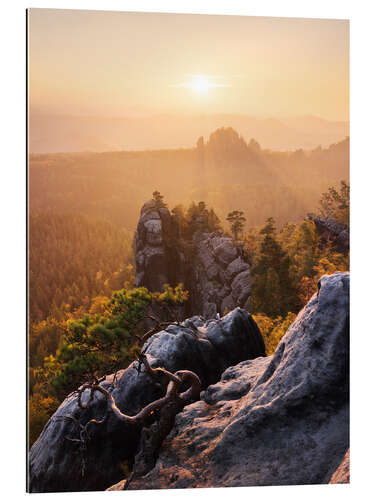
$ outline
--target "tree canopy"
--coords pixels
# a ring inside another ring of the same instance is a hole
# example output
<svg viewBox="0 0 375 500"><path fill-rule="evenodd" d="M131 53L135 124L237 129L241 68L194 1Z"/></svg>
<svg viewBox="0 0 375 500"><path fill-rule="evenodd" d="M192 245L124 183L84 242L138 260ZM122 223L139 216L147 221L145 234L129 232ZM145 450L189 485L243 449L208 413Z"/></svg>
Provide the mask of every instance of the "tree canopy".
<svg viewBox="0 0 375 500"><path fill-rule="evenodd" d="M153 193L153 200L156 202L157 208L163 208L167 207L167 205L164 201L164 197L159 191L155 190Z"/></svg>
<svg viewBox="0 0 375 500"><path fill-rule="evenodd" d="M330 187L327 192L323 193L320 202L320 214L325 217L329 217L334 218L340 222L345 223L347 226L349 223L349 215L350 193L350 189L349 185L343 179L340 184L340 189L338 190L334 187Z"/></svg>
<svg viewBox="0 0 375 500"><path fill-rule="evenodd" d="M152 293L143 287L129 290L125 289L114 292L111 298L104 305L104 312L100 314L86 314L80 318L67 321L63 339L55 355L50 355L45 359L43 368L37 372L37 376L47 379L58 397L62 397L82 383L85 379L92 379L125 367L134 359L134 350L139 344L137 334L141 330L140 321L145 318L147 306L151 307L156 304L174 306L182 305L187 300L187 293L180 284L173 289L166 284L164 291Z"/></svg>
<svg viewBox="0 0 375 500"><path fill-rule="evenodd" d="M246 222L246 218L244 216L244 212L239 210L234 210L228 214L226 219L230 224L231 230L234 236L235 240L237 240L239 236L243 231L245 222Z"/></svg>

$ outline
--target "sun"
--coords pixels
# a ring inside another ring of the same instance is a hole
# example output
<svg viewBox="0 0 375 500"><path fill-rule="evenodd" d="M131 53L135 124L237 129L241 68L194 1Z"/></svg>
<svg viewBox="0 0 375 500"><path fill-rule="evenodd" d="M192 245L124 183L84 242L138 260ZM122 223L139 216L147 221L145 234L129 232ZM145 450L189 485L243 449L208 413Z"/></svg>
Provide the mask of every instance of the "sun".
<svg viewBox="0 0 375 500"><path fill-rule="evenodd" d="M231 87L231 85L227 83L220 83L216 81L214 76L210 75L194 74L190 74L190 80L181 83L169 84L170 87L184 88L200 94L206 93L211 90L217 88L222 88Z"/></svg>
<svg viewBox="0 0 375 500"><path fill-rule="evenodd" d="M195 91L199 93L204 93L208 91L211 87L212 86L208 79L203 76L199 75L197 75L193 77L193 81L191 83L191 88Z"/></svg>

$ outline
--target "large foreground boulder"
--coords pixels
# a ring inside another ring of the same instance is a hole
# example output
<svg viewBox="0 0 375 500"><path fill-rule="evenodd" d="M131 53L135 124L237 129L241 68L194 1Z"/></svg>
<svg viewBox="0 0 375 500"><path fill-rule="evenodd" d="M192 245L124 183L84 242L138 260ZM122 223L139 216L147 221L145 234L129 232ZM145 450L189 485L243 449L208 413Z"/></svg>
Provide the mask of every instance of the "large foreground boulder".
<svg viewBox="0 0 375 500"><path fill-rule="evenodd" d="M227 369L217 384L209 387L201 395L201 400L188 406L177 416L174 428L165 440L154 469L145 476L130 483L130 489L279 485L327 483L342 461L349 445L349 273L337 273L330 276L323 276L319 283L319 290L300 313L283 338L273 356L244 361ZM115 489L121 488L121 482Z"/></svg>
<svg viewBox="0 0 375 500"><path fill-rule="evenodd" d="M71 417L82 425L92 418L101 419L105 410L105 400L101 394L97 392L87 410L81 410L78 405L77 394L72 394L66 399L47 423L42 433L31 449L29 459L29 491L34 492L44 492L102 490L124 477L123 467L127 460L132 460L137 449L141 429L134 425L122 423L112 415L101 425L91 425L89 429L91 438L84 444L66 438L78 439L80 429ZM218 381L223 371L231 365L243 360L265 356L264 342L256 324L247 312L238 308L221 319L206 321L197 316L184 321L181 325L172 325L151 337L146 343L143 350L147 355L152 367L161 366L172 372L183 369L194 371L201 379L203 388ZM113 376L108 376L102 385L112 393L120 410L129 415L134 415L149 403L164 395L166 389L158 383L147 373L137 373L136 363L132 363L129 367L118 374L116 383L111 387ZM87 400L89 391L82 397Z"/></svg>

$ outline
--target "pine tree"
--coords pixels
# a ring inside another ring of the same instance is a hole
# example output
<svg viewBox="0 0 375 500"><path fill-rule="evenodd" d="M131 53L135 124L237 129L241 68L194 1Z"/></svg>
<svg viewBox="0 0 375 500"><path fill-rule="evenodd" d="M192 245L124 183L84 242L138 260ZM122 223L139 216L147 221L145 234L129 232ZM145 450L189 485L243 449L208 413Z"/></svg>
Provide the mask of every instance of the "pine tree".
<svg viewBox="0 0 375 500"><path fill-rule="evenodd" d="M272 317L279 315L283 316L290 311L294 311L298 307L295 287L290 275L290 260L288 255L282 248L276 237L274 220L270 217L260 232L264 237L261 243L259 255L252 269L253 282L251 288L251 305L253 313L263 313Z"/></svg>
<svg viewBox="0 0 375 500"><path fill-rule="evenodd" d="M167 205L164 201L164 197L159 191L155 190L153 193L153 198L156 203L158 209L159 208L163 208L167 207Z"/></svg>
<svg viewBox="0 0 375 500"><path fill-rule="evenodd" d="M124 289L114 292L111 299L106 302L103 300L99 308L97 302L93 308L94 314L86 314L77 319L68 320L63 340L55 356L51 355L46 359L42 368L38 370L39 379L47 381L50 386L52 394L60 399L87 379L105 374L127 366L134 357L134 349L138 342L136 335L139 331L140 320L144 317L146 307L156 304L160 306L167 305L171 307L181 305L187 300L187 293L180 284L174 288L166 285L164 292L151 293L146 288ZM96 313L97 309L102 312Z"/></svg>
<svg viewBox="0 0 375 500"><path fill-rule="evenodd" d="M246 219L244 216L244 212L242 211L237 210L230 212L227 216L226 220L230 223L231 227L231 230L234 236L235 240L237 240L240 233L242 233Z"/></svg>
<svg viewBox="0 0 375 500"><path fill-rule="evenodd" d="M327 192L323 193L320 202L320 212L322 216L334 218L343 223L349 226L349 216L350 194L350 189L349 185L343 179L340 184L340 188L339 192L335 187L330 187Z"/></svg>

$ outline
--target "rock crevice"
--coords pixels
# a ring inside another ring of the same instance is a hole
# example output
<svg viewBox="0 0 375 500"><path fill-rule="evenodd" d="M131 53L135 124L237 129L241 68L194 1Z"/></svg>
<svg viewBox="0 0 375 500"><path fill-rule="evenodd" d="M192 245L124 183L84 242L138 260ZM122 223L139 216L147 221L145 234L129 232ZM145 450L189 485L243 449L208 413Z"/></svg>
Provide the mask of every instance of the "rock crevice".
<svg viewBox="0 0 375 500"><path fill-rule="evenodd" d="M248 308L249 302L251 281L249 264L243 259L241 249L232 238L222 236L220 232L212 233L196 232L191 241L185 241L178 235L178 231L173 232L173 220L168 208L157 208L157 204L153 199L144 204L141 210L141 215L135 235L136 267L136 286L145 286L153 291L161 291L163 284L167 283L174 286L182 281L189 292L190 299L186 309L187 314L200 314L206 318L214 318L217 314L222 315L236 307Z"/></svg>
<svg viewBox="0 0 375 500"><path fill-rule="evenodd" d="M298 316L281 341L273 356L244 361L227 369L219 382L208 387L201 395L201 400L188 406L177 416L174 428L166 440L153 470L130 486L135 489L309 484L328 483L344 457L349 444L349 273L338 273L321 277L319 294L315 294Z"/></svg>
<svg viewBox="0 0 375 500"><path fill-rule="evenodd" d="M69 441L67 437L76 437L77 430L71 416L84 426L91 418L102 419L107 402L97 392L86 411L79 408L77 394L72 394L64 401L48 422L40 436L30 450L29 463L30 492L46 492L103 490L123 477L122 463L132 461L139 445L141 430L140 426L121 423L111 414L103 424L90 427L90 439L84 454L77 443ZM201 378L203 388L218 381L226 368L243 360L266 355L261 333L249 313L238 308L221 319L212 319L207 321L197 315L185 321L180 325L172 325L150 337L142 348L152 367L162 367L173 373L179 370L189 370L194 372ZM103 385L113 396L119 409L128 415L134 415L147 405L164 395L166 386L152 378L148 373L138 373L136 361L125 370L118 373L116 384L111 388L112 375L107 377ZM85 474L81 475L82 461L85 460ZM89 389L83 395L83 403L88 397Z"/></svg>

